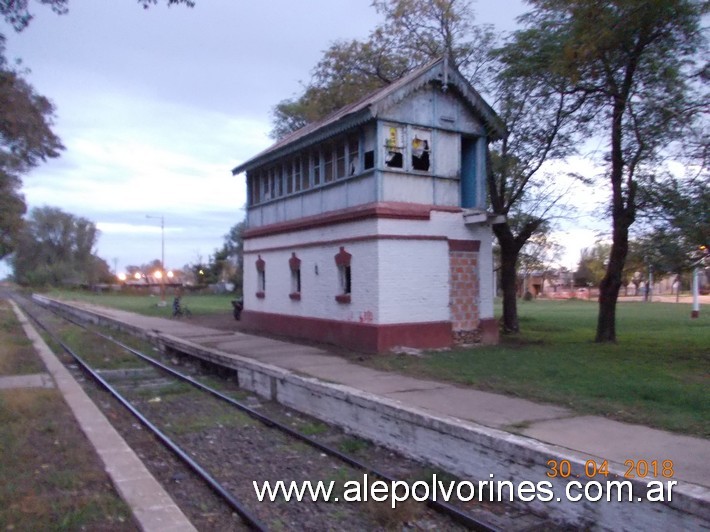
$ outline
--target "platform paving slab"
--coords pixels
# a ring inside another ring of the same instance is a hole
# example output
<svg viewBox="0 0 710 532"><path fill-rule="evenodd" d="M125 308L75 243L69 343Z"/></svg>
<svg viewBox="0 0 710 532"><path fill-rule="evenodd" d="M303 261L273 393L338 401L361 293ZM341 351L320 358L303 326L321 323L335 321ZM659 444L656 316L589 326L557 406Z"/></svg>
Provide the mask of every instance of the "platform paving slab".
<svg viewBox="0 0 710 532"><path fill-rule="evenodd" d="M10 301L16 315L28 337L47 368L86 436L95 448L119 494L129 506L141 529L147 532L161 532L168 530L191 532L196 530L187 518L134 452L126 443L64 366L59 361L14 302ZM121 477L113 476L120 469ZM120 461L114 462L116 456L120 456Z"/></svg>
<svg viewBox="0 0 710 532"><path fill-rule="evenodd" d="M45 373L38 374L18 375L0 376L0 389L31 388L54 388L54 382L49 374Z"/></svg>
<svg viewBox="0 0 710 532"><path fill-rule="evenodd" d="M229 339L212 346L216 349L232 353L239 354L243 352L250 353L260 353L269 348L274 349L276 346L267 339L252 336L247 338ZM182 339L190 339L181 334L171 335ZM284 353L288 350L282 346L279 346ZM190 340L194 343L205 345L205 344L198 341L197 342Z"/></svg>
<svg viewBox="0 0 710 532"><path fill-rule="evenodd" d="M408 392L420 390L433 390L441 388L447 385L437 381L431 381L394 374L380 374L358 382L357 376L353 377L348 374L347 385L375 395L388 396L397 392Z"/></svg>
<svg viewBox="0 0 710 532"><path fill-rule="evenodd" d="M540 404L525 400L472 389L464 389L450 385L446 385L432 390L420 390L390 393L387 397L436 413L441 412L451 416L499 429L514 428L539 420L551 420L574 415L570 410L557 406Z"/></svg>
<svg viewBox="0 0 710 532"><path fill-rule="evenodd" d="M294 355L288 358L278 354L273 354L270 356L260 356L259 358L245 356L262 363L279 367L284 369L311 375L312 376L318 376L308 370L304 370L304 368L323 368L323 371L329 371L324 368L332 367L336 367L335 373L344 370L344 365L318 355Z"/></svg>
<svg viewBox="0 0 710 532"><path fill-rule="evenodd" d="M338 358L339 363L330 360L324 364L293 364L293 368L305 375L311 376L331 382L353 387L371 393L375 393L388 396L397 392L404 392L420 390L431 390L440 388L446 385L439 382L422 380L395 374L384 374L380 371L362 366L356 365ZM274 361L274 365L284 366Z"/></svg>
<svg viewBox="0 0 710 532"><path fill-rule="evenodd" d="M622 464L628 460L644 460L649 463L654 460L658 461L659 467L663 460L673 459L674 478L705 486L710 485L710 445L707 440L690 436L675 434L644 426L624 423L595 416L577 416L571 418L546 421L535 423L521 431L523 435L570 449L579 451Z"/></svg>

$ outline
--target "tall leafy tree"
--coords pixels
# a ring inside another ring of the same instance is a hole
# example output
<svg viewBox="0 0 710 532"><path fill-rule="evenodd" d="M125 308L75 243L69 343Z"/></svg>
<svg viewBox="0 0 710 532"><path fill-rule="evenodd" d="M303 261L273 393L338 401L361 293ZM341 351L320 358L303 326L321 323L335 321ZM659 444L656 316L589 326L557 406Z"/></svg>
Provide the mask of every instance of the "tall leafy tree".
<svg viewBox="0 0 710 532"><path fill-rule="evenodd" d="M528 0L534 10L523 18L528 29L544 37L530 42L532 57L545 60L536 62L545 72L566 77L576 93L585 95L587 108L593 113L595 131L606 138L605 173L611 195L612 245L605 275L600 285L599 309L596 342L616 342L616 306L629 244L629 228L637 218L639 183L650 179L656 172L661 158L672 143L677 140L707 102L697 101L693 82L707 73L702 53L707 45L701 27L701 18L708 8L708 2L702 0Z"/></svg>
<svg viewBox="0 0 710 532"><path fill-rule="evenodd" d="M517 309L517 273L521 251L534 235L544 234L552 218L560 215L558 208L567 192L557 184L557 175L545 170L545 164L554 159L561 159L576 152L576 137L583 122L578 118L578 113L585 100L585 95L571 92L569 81L562 76L546 73L536 63L543 59L529 55L531 41L543 41L551 37L545 33L530 30L516 32L505 45L493 51L492 55L496 60L490 73L497 111L506 124L508 135L501 141L491 146L489 170L487 181L490 204L494 213L505 216L505 222L492 226L500 247L501 288L503 296L502 328L506 332L519 332L519 323Z"/></svg>
<svg viewBox="0 0 710 532"><path fill-rule="evenodd" d="M36 285L63 285L92 284L110 278L110 270L107 263L98 257L94 251L99 233L94 223L82 217L78 217L54 207L33 208L20 234L17 247L11 260L14 279L21 284Z"/></svg>
<svg viewBox="0 0 710 532"><path fill-rule="evenodd" d="M30 8L31 3L30 0L2 0L0 3L0 14L8 23L14 27L16 31L20 31L27 27L33 18ZM70 0L37 0L35 3L49 6L56 14L64 14L68 12ZM192 7L196 4L194 0L166 0L167 5L182 4ZM136 0L139 4L146 8L159 3L159 0Z"/></svg>
<svg viewBox="0 0 710 532"><path fill-rule="evenodd" d="M646 219L657 231L662 230L668 233L676 233L679 240L682 240L689 251L702 246L710 247L710 177L706 168L692 179L667 179L660 183L655 183L649 187L645 187L641 190L643 200L648 207L646 214Z"/></svg>
<svg viewBox="0 0 710 532"><path fill-rule="evenodd" d="M487 53L494 39L492 28L473 25L474 16L470 0L375 0L372 5L384 18L384 22L377 26L365 41L337 41L329 47L315 67L302 95L282 101L274 107L272 137L280 138L309 123L319 120L334 111L363 97L373 91L391 83L434 58L440 57L448 51L455 65L475 84L490 59Z"/></svg>
<svg viewBox="0 0 710 532"><path fill-rule="evenodd" d="M5 38L0 34L0 260L13 251L26 209L24 198L20 193L21 183L21 176L48 158L57 157L63 148L61 142L51 129L54 110L52 103L44 97L38 94L24 78L23 73L12 67L5 58Z"/></svg>
<svg viewBox="0 0 710 532"><path fill-rule="evenodd" d="M583 248L580 253L580 257L575 275L575 283L579 286L598 286L603 278L609 258L610 250L610 245L606 243L601 243L597 242L592 248Z"/></svg>

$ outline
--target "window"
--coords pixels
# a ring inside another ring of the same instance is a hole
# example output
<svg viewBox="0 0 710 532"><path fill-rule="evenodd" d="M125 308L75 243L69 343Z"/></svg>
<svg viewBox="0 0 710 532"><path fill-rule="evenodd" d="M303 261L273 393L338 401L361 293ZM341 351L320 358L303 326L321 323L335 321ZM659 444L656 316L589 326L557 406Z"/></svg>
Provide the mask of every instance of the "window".
<svg viewBox="0 0 710 532"><path fill-rule="evenodd" d="M338 179L346 177L346 173L345 171L346 167L345 154L345 144L343 139L336 144L336 176Z"/></svg>
<svg viewBox="0 0 710 532"><path fill-rule="evenodd" d="M291 271L292 283L292 295L298 294L298 298L300 299L301 285L301 274L300 269L295 269Z"/></svg>
<svg viewBox="0 0 710 532"><path fill-rule="evenodd" d="M340 251L335 256L335 262L338 269L339 292L335 297L336 301L340 303L350 303L351 299L352 283L351 264L352 255L345 250L344 247L340 247Z"/></svg>
<svg viewBox="0 0 710 532"><path fill-rule="evenodd" d="M269 171L269 184L270 198L276 198L277 196L275 177L273 171Z"/></svg>
<svg viewBox="0 0 710 532"><path fill-rule="evenodd" d="M351 266L340 266L339 271L341 290L342 293L348 295L351 293Z"/></svg>
<svg viewBox="0 0 710 532"><path fill-rule="evenodd" d="M366 151L364 154L364 170L366 170L374 168L374 150L369 150L371 151Z"/></svg>
<svg viewBox="0 0 710 532"><path fill-rule="evenodd" d="M255 263L257 271L257 288L256 297L262 299L265 297L265 289L266 285L265 272L265 262L259 254L257 261Z"/></svg>
<svg viewBox="0 0 710 532"><path fill-rule="evenodd" d="M301 260L296 255L294 251L289 261L289 266L291 274L291 292L288 296L293 300L301 300Z"/></svg>
<svg viewBox="0 0 710 532"><path fill-rule="evenodd" d="M403 168L404 159L403 158L403 131L401 127L390 126L386 129L387 137L385 143L385 166L392 168Z"/></svg>
<svg viewBox="0 0 710 532"><path fill-rule="evenodd" d="M266 201L271 199L271 192L269 186L269 178L268 173L264 173L261 180L262 184L262 201Z"/></svg>
<svg viewBox="0 0 710 532"><path fill-rule="evenodd" d="M301 158L297 156L294 160L294 169L293 173L294 179L294 188L295 192L301 191L301 184L302 186L301 179Z"/></svg>
<svg viewBox="0 0 710 532"><path fill-rule="evenodd" d="M313 186L320 185L321 179L321 173L320 154L318 150L314 150L311 155L312 159L313 171Z"/></svg>
<svg viewBox="0 0 710 532"><path fill-rule="evenodd" d="M283 187L280 170L278 167L269 169L271 170L269 171L273 178L274 184L273 191L274 197L279 197L283 195Z"/></svg>
<svg viewBox="0 0 710 532"><path fill-rule="evenodd" d="M286 184L286 194L291 194L293 191L292 165L292 161L287 161L283 166L284 177Z"/></svg>
<svg viewBox="0 0 710 532"><path fill-rule="evenodd" d="M324 182L328 183L332 181L334 176L333 161L333 156L332 145L326 144L323 151L324 169Z"/></svg>
<svg viewBox="0 0 710 532"><path fill-rule="evenodd" d="M252 205L260 203L260 172L254 172L249 175L250 190L249 191L249 204Z"/></svg>
<svg viewBox="0 0 710 532"><path fill-rule="evenodd" d="M360 173L359 148L359 141L357 135L351 135L348 139L348 176L352 176Z"/></svg>
<svg viewBox="0 0 710 532"><path fill-rule="evenodd" d="M431 132L426 130L420 130L417 129L413 130L413 137L411 143L411 162L413 170L425 171L429 171L430 167L430 158Z"/></svg>
<svg viewBox="0 0 710 532"><path fill-rule="evenodd" d="M310 188L311 176L311 162L310 157L305 152L302 158L303 166L302 186L303 190L307 190Z"/></svg>

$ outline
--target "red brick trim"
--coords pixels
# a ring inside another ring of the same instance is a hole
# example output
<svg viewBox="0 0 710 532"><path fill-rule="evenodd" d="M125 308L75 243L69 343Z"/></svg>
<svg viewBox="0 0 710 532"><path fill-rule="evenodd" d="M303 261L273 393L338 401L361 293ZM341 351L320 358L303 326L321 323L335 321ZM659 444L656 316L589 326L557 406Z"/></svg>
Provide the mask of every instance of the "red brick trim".
<svg viewBox="0 0 710 532"><path fill-rule="evenodd" d="M258 259L255 263L257 271L262 272L265 270L265 262L262 258L261 255L258 255Z"/></svg>
<svg viewBox="0 0 710 532"><path fill-rule="evenodd" d="M339 252L335 256L335 262L338 267L343 266L350 266L351 264L352 255L344 250L346 249L341 245Z"/></svg>
<svg viewBox="0 0 710 532"><path fill-rule="evenodd" d="M429 220L433 211L438 211L455 213L463 212L461 208L449 206L427 205L399 202L381 202L367 204L335 211L267 225L245 230L242 238L246 239L331 225L346 223L373 218L378 219L386 218L393 219L418 220Z"/></svg>
<svg viewBox="0 0 710 532"><path fill-rule="evenodd" d="M301 264L301 260L297 257L295 252L293 252L291 257L289 260L289 266L291 271L296 271L300 269Z"/></svg>
<svg viewBox="0 0 710 532"><path fill-rule="evenodd" d="M428 349L450 347L452 343L452 332L450 322L405 323L379 325L357 322L349 322L316 318L286 315L244 310L241 317L242 323L248 327L269 333L333 344L359 351L381 353L386 352L397 346L409 346Z"/></svg>
<svg viewBox="0 0 710 532"><path fill-rule="evenodd" d="M480 240L459 240L449 239L448 242L450 252L479 252L481 243Z"/></svg>
<svg viewBox="0 0 710 532"><path fill-rule="evenodd" d="M495 345L499 343L500 337L500 328L498 320L494 318L488 318L486 319L481 319L479 323L479 329L481 333L481 343L487 345Z"/></svg>
<svg viewBox="0 0 710 532"><path fill-rule="evenodd" d="M447 237L443 236L413 235L377 234L379 235L371 235L332 240L314 241L306 243L299 243L296 247L292 244L288 245L268 247L245 251L244 254L246 255L276 251L281 251L297 247L300 249L315 247L322 247L370 241L379 240L409 240L432 241L448 241Z"/></svg>

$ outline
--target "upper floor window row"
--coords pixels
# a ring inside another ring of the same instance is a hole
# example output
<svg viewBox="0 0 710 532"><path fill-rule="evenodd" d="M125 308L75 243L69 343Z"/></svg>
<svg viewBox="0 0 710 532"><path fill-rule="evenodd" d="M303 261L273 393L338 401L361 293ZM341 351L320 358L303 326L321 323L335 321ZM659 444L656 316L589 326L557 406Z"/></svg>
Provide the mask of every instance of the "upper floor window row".
<svg viewBox="0 0 710 532"><path fill-rule="evenodd" d="M281 162L249 172L247 177L249 205L253 205L320 186L341 179L359 174L374 167L374 150L368 149L369 141L368 136L358 131L324 143L311 149L305 150Z"/></svg>

